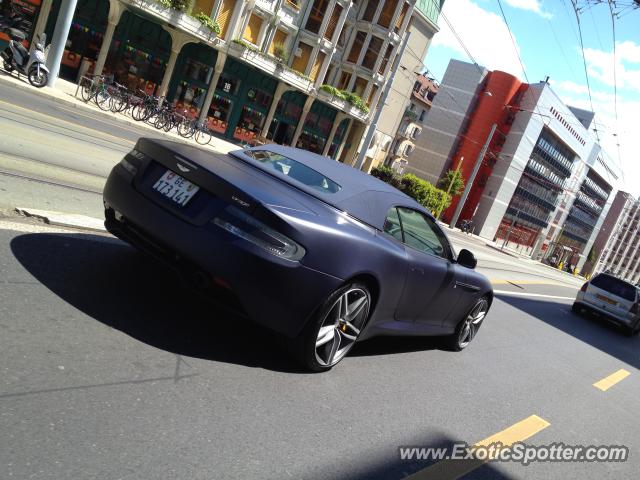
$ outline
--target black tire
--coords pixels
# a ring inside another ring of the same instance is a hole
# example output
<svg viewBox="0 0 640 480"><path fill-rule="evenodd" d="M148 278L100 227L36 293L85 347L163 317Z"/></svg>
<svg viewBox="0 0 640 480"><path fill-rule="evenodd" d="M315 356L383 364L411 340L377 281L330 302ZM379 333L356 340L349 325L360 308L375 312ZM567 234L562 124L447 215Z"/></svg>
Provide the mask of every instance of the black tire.
<svg viewBox="0 0 640 480"><path fill-rule="evenodd" d="M292 341L292 349L297 361L308 370L315 372L328 371L344 358L356 342L368 321L372 304L372 298L367 286L360 282L351 282L333 292L315 312L299 336ZM349 304L353 307L352 312L348 312ZM325 332L320 339L322 328ZM344 304L346 309L342 309Z"/></svg>
<svg viewBox="0 0 640 480"><path fill-rule="evenodd" d="M481 297L474 305L461 321L457 324L454 334L445 337L445 346L448 350L455 351L460 351L467 347L470 342L474 339L481 326L489 308L489 302L487 297ZM481 311L482 315L480 316Z"/></svg>
<svg viewBox="0 0 640 480"><path fill-rule="evenodd" d="M96 88L92 81L88 83L85 82L82 86L80 90L82 100L86 102L90 101L94 94L95 94Z"/></svg>
<svg viewBox="0 0 640 480"><path fill-rule="evenodd" d="M178 134L184 138L189 138L195 134L195 130L191 121L185 118L178 123L177 128Z"/></svg>
<svg viewBox="0 0 640 480"><path fill-rule="evenodd" d="M41 88L47 85L48 79L48 73L43 69L33 65L28 73L28 80L30 84L37 88Z"/></svg>
<svg viewBox="0 0 640 480"><path fill-rule="evenodd" d="M205 145L209 144L212 138L212 136L210 132L207 128L198 128L195 132L194 136L197 143L201 145Z"/></svg>
<svg viewBox="0 0 640 480"><path fill-rule="evenodd" d="M134 105L131 110L131 115L134 120L139 121L143 121L145 117L145 109L144 104L140 103L135 105Z"/></svg>
<svg viewBox="0 0 640 480"><path fill-rule="evenodd" d="M99 89L96 93L94 98L96 103L101 110L105 111L109 111L111 107L111 97L112 97L106 89Z"/></svg>
<svg viewBox="0 0 640 480"><path fill-rule="evenodd" d="M11 63L5 60L3 63L4 70L10 73L14 70L14 69Z"/></svg>
<svg viewBox="0 0 640 480"><path fill-rule="evenodd" d="M579 315L582 311L582 309L578 303L573 303L571 307L571 311L574 313Z"/></svg>
<svg viewBox="0 0 640 480"><path fill-rule="evenodd" d="M119 93L115 93L117 94L112 95L110 101L110 110L114 113L118 113L126 108L126 100L124 96Z"/></svg>

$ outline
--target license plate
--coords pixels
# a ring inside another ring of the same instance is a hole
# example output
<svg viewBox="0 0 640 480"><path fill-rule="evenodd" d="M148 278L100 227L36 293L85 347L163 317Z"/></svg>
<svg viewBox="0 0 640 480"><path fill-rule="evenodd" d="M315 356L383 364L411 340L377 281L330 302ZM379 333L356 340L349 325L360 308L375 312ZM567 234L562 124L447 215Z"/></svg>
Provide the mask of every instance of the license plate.
<svg viewBox="0 0 640 480"><path fill-rule="evenodd" d="M602 295L598 294L597 293L597 298L612 305L615 305L617 302L614 300Z"/></svg>
<svg viewBox="0 0 640 480"><path fill-rule="evenodd" d="M199 187L170 170L167 170L163 176L153 185L153 189L172 201L181 206L185 206L199 189Z"/></svg>

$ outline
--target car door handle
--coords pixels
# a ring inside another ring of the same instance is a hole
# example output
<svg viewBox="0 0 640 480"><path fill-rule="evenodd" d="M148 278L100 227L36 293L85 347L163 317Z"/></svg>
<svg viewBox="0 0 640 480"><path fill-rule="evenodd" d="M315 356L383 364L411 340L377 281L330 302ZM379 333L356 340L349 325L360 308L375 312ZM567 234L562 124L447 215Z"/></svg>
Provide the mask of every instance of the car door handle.
<svg viewBox="0 0 640 480"><path fill-rule="evenodd" d="M411 271L414 272L421 273L419 274L424 274L424 270L422 268L418 267L411 267Z"/></svg>

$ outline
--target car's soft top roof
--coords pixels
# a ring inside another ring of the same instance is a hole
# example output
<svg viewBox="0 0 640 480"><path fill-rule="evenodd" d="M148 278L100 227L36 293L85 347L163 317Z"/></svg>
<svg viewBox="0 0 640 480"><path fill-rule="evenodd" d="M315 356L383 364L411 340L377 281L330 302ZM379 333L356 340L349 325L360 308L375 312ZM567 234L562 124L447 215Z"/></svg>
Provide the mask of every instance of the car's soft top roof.
<svg viewBox="0 0 640 480"><path fill-rule="evenodd" d="M393 205L404 206L428 213L422 206L413 199L395 188L376 178L352 167L326 157L300 149L273 144L261 145L247 150L267 151L277 153L299 162L327 177L340 185L341 189L334 193L323 192L296 181L282 174L283 179L309 194L348 213L364 222L377 228L383 229L387 213ZM265 167L260 163L244 153L244 149L230 152L232 155L268 172L273 175L274 171Z"/></svg>

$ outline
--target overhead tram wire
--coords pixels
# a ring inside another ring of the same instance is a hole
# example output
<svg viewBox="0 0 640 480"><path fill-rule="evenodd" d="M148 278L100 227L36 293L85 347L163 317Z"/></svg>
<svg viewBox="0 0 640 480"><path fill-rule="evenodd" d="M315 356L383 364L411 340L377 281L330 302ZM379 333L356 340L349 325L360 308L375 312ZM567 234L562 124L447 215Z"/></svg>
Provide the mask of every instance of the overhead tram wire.
<svg viewBox="0 0 640 480"><path fill-rule="evenodd" d="M579 35L580 44L587 87L591 111L595 112L593 105L592 95L591 91L586 59L584 51L584 45L582 32L578 8L577 4L577 0L571 0L574 8L575 17L577 22ZM593 129L599 144L600 140L597 128Z"/></svg>
<svg viewBox="0 0 640 480"><path fill-rule="evenodd" d="M616 124L616 129L618 133L616 133L616 142L618 158L618 162L624 177L624 172L622 165L619 137L618 103L617 88L617 65L616 42L616 38L615 17L613 1L609 0L608 3L611 15L612 31L613 55L613 69L614 91L614 109Z"/></svg>

